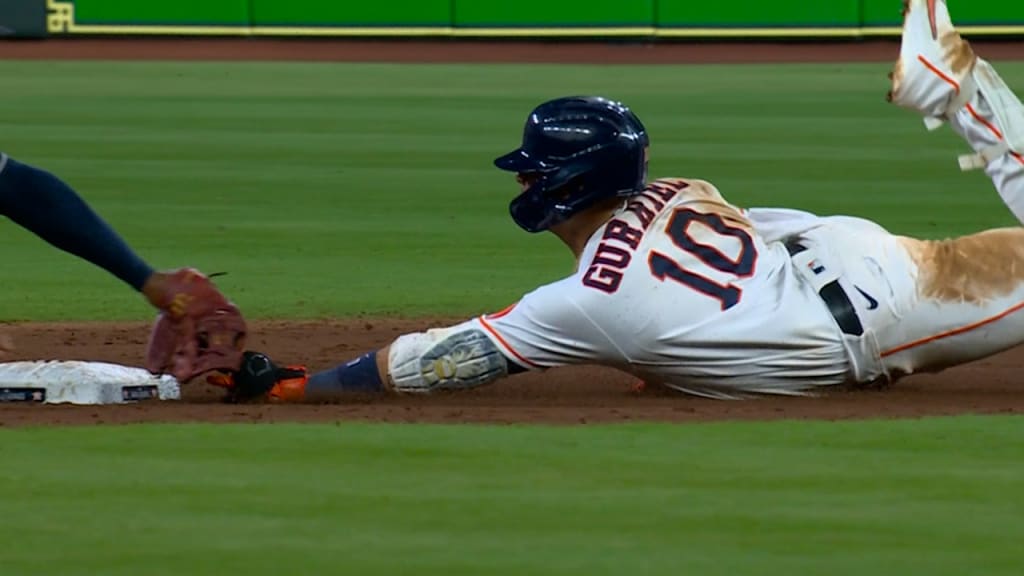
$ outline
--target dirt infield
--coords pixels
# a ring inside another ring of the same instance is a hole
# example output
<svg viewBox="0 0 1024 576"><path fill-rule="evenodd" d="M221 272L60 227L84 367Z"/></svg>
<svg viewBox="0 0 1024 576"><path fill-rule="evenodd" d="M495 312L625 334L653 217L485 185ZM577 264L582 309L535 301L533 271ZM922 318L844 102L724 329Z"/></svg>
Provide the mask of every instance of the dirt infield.
<svg viewBox="0 0 1024 576"><path fill-rule="evenodd" d="M189 401L100 407L0 405L0 426L188 421L249 422L365 420L407 422L523 422L574 423L650 420L669 421L702 421L734 419L905 417L948 414L1024 412L1024 388L1017 368L1024 363L1024 349L936 375L918 375L885 390L831 392L819 398L770 398L739 402L701 400L665 390L631 393L632 378L606 369L561 369L542 374L522 374L500 384L468 392L427 397L389 398L383 401L351 400L340 404L289 406L233 406L220 403L210 389L199 386L185 390ZM556 43L370 42L271 40L83 40L0 42L0 59L178 59L424 62L540 62L625 63L891 61L899 47L893 42L854 42L830 44L720 44ZM385 344L400 333L453 322L459 319L379 319L343 320L254 322L252 347L288 362L305 362L312 370L323 368ZM2 325L19 343L14 359L77 359L141 365L148 327L143 324L35 324ZM993 60L1024 57L1023 42L978 43L979 52Z"/></svg>
<svg viewBox="0 0 1024 576"><path fill-rule="evenodd" d="M124 406L85 407L0 404L0 425L111 423L166 421L252 422L363 420L403 422L517 422L576 423L650 420L667 421L705 421L729 419L825 419L906 417L968 413L1024 413L1024 388L1018 367L1024 362L1024 349L939 374L914 376L886 390L833 391L819 398L767 398L745 401L716 401L690 397L665 389L636 394L630 390L634 379L611 369L571 368L513 376L506 382L471 391L427 397L396 397L374 401L355 399L339 404L278 406L260 405L224 405L218 401L219 393L211 387L197 386L186 389L188 403L158 402ZM313 370L328 367L385 344L400 333L456 322L458 318L417 320L281 321L254 323L252 347L288 362L302 360ZM18 324L5 327L19 344L15 359L52 359L104 361L141 365L148 325L136 324Z"/></svg>

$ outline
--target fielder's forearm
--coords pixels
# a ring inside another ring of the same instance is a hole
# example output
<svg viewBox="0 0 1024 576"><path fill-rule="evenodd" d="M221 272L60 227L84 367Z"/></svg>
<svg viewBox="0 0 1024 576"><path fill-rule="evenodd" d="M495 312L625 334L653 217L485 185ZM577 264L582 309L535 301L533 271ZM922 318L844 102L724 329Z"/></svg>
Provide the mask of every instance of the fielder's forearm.
<svg viewBox="0 0 1024 576"><path fill-rule="evenodd" d="M53 174L16 161L4 155L0 155L0 213L56 247L101 267L137 290L141 290L147 279L154 272L101 217L97 215L75 191Z"/></svg>

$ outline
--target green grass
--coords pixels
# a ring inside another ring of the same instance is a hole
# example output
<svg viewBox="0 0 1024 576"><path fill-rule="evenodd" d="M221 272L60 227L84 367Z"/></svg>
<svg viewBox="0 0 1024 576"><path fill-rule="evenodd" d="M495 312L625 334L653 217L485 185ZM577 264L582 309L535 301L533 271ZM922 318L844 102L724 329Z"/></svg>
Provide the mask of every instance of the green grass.
<svg viewBox="0 0 1024 576"><path fill-rule="evenodd" d="M1014 223L983 174L958 172L954 157L965 148L949 131L928 135L915 115L884 104L885 65L696 66L421 66L322 64L35 63L1 62L0 147L20 159L51 169L75 186L144 256L160 267L187 265L232 273L218 282L253 317L311 317L368 314L467 314L500 308L530 289L568 273L572 263L556 239L519 232L506 213L516 186L489 161L516 145L525 114L540 100L569 93L599 93L628 101L647 123L654 142L653 174L709 178L737 205L789 207L870 217L898 232L935 237ZM78 429L44 428L0 431L0 575L389 574L851 574L1021 574L1024 530L1024 438L1018 417L964 417L901 422L644 425L575 428L395 426L141 426ZM0 248L6 270L0 319L150 319L152 312L117 281L8 224ZM1004 77L1023 90L1024 65L1000 65Z"/></svg>
<svg viewBox="0 0 1024 576"><path fill-rule="evenodd" d="M905 575L1021 574L1024 531L1024 442L1018 417L962 417L914 421L743 423L686 426L634 425L571 428L373 425L167 426L17 430L0 433L0 510L3 575L358 574L589 574L758 574Z"/></svg>
<svg viewBox="0 0 1024 576"><path fill-rule="evenodd" d="M733 203L748 206L783 206L869 216L900 232L937 237L1015 222L982 174L958 172L955 156L965 147L950 131L928 135L915 115L884 103L886 65L684 66L389 65L265 63L38 63L1 61L0 147L18 158L53 170L72 184L156 267L194 265L208 271L230 271L219 283L252 317L312 317L366 314L469 314L500 308L537 286L564 276L573 266L566 251L550 235L532 236L518 230L507 215L507 203L517 190L510 177L491 166L491 159L516 145L526 113L541 100L570 93L599 93L628 101L647 123L654 141L653 176L679 175L712 179ZM116 280L9 225L4 228L0 256L9 273L0 300L0 319L149 319L151 311ZM1002 64L999 69L1017 88L1024 88L1024 65Z"/></svg>

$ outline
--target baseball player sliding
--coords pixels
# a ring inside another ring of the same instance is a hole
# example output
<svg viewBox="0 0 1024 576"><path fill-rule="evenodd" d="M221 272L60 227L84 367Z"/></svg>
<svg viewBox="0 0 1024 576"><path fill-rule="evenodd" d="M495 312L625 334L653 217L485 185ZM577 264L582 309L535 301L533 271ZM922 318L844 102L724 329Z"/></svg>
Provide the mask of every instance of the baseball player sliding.
<svg viewBox="0 0 1024 576"><path fill-rule="evenodd" d="M499 168L515 173L522 192L510 203L511 218L528 232L550 231L563 241L577 260L575 274L532 291L508 309L451 326L403 335L384 348L309 377L301 367L280 368L262 354L247 352L240 371L220 382L238 399L313 400L349 392L416 393L473 388L519 372L573 364L598 364L620 368L648 382L703 396L731 398L754 394L804 394L826 386L891 382L908 373L938 370L988 356L1024 342L1024 228L995 229L951 240L929 241L891 234L873 222L848 216L823 216L787 209L742 209L727 202L711 182L670 177L647 182L648 134L638 117L622 104L597 97L569 97L543 103L528 116L522 147L494 161ZM985 60L978 58L954 29L943 0L911 0L906 3L900 55L892 74L891 103L923 113L930 128L947 121L975 152L960 159L962 169L983 168L1012 212L1024 222L1024 107Z"/></svg>

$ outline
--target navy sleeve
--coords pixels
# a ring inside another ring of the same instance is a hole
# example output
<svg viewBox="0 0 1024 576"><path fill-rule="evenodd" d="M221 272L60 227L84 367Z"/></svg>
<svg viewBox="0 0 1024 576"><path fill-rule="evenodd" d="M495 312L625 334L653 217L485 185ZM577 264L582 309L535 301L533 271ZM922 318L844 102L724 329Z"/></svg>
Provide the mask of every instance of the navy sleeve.
<svg viewBox="0 0 1024 576"><path fill-rule="evenodd" d="M0 153L0 213L59 249L75 255L109 272L139 291L153 271L101 217L95 213L73 189L53 174L16 161Z"/></svg>

